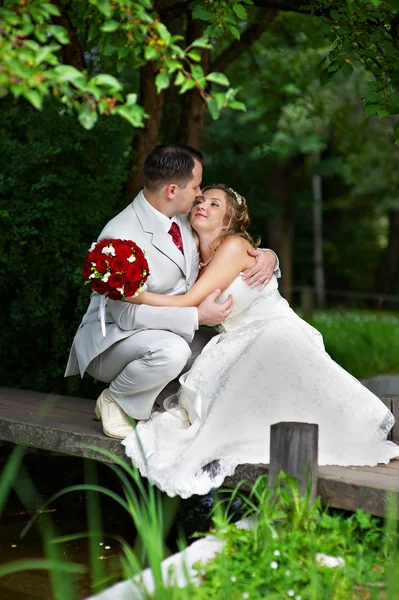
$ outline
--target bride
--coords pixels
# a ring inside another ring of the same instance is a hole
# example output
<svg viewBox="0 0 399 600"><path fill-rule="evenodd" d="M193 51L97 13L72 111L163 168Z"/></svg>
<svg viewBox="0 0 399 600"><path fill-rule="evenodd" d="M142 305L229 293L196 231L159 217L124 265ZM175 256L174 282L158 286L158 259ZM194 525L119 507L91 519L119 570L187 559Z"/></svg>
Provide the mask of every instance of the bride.
<svg viewBox="0 0 399 600"><path fill-rule="evenodd" d="M330 358L325 351L321 334L296 315L279 293L276 276L262 291L249 288L242 280L241 273L256 261L246 251L255 245L247 232L249 220L245 199L222 183L204 189L191 211L190 218L193 229L198 235L200 255L200 275L194 286L183 296L167 296L144 292L128 301L156 306L198 306L217 286L222 292L219 297L222 303L231 293L234 301L233 311L219 327L220 333L209 342L188 372L180 377L181 386L177 396L165 401L166 412L155 413L146 421L140 421L135 430L123 442L127 454L150 481L171 496L189 497L193 494L205 494L222 484L225 477L232 474L239 463L269 463L270 425L282 421L317 423L319 427L319 465L374 465L388 462L399 454L399 447L386 439L394 423L393 415L380 400Z"/></svg>

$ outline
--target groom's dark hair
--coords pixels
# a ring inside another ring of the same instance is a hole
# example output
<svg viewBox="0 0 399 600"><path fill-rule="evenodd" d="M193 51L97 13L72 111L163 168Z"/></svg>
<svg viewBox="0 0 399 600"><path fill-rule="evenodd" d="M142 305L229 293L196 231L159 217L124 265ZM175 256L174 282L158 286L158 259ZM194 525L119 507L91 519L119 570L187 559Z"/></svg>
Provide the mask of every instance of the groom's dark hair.
<svg viewBox="0 0 399 600"><path fill-rule="evenodd" d="M163 144L157 146L147 157L144 163L143 171L144 175L144 183L145 187L151 190L156 190L166 184L172 183L176 183L184 188L192 178L192 171L195 165L195 160L203 164L204 158L201 152L189 146L181 144Z"/></svg>

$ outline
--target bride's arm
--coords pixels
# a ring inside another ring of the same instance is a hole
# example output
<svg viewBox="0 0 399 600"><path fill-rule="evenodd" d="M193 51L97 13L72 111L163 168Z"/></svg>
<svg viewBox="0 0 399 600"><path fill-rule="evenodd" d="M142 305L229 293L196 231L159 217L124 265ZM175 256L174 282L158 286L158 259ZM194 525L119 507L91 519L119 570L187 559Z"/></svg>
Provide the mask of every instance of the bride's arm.
<svg viewBox="0 0 399 600"><path fill-rule="evenodd" d="M238 236L233 235L226 238L219 247L209 265L201 276L193 286L186 294L173 296L167 295L157 294L145 291L132 298L128 298L127 301L137 304L145 304L153 306L193 307L198 307L204 299L217 289L224 291L240 272L250 267L254 264L254 259L247 254L247 251L250 247L249 242Z"/></svg>

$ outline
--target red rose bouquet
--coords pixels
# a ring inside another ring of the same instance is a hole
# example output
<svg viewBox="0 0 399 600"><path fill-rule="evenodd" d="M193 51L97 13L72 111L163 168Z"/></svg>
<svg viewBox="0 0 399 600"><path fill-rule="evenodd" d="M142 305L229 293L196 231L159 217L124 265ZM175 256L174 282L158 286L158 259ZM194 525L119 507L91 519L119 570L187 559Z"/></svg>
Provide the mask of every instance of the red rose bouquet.
<svg viewBox="0 0 399 600"><path fill-rule="evenodd" d="M83 266L83 278L85 282L92 290L113 300L122 300L137 295L142 289L149 275L149 267L143 251L138 246L135 242L129 240L115 239L105 239L91 245Z"/></svg>

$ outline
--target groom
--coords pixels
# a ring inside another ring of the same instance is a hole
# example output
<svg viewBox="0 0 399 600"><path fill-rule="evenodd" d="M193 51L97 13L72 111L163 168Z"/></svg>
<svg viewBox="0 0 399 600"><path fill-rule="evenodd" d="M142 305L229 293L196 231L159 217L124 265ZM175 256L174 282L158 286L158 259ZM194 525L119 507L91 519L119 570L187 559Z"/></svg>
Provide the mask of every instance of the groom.
<svg viewBox="0 0 399 600"><path fill-rule="evenodd" d="M123 440L132 430L128 415L136 419L147 419L158 395L165 386L179 375L192 354L198 354L214 332L199 329L200 325L214 326L220 323L230 314L232 307L231 296L222 305L215 302L221 290L216 290L197 307L152 307L107 299L106 308L106 336L103 335L99 318L100 294L93 293L86 313L78 329L71 349L65 376L88 372L94 378L109 384L99 397L96 404L96 416L102 420L104 434ZM147 283L150 292L174 295L183 294L194 284L198 275L198 251L191 231L188 214L195 198L201 194L203 156L199 151L184 145L160 145L153 150L144 163L144 188L131 204L109 222L101 232L98 239L113 238L131 239L146 252L150 273ZM266 284L276 267L276 255L271 251L250 251L258 262L247 275L248 283L255 284Z"/></svg>

